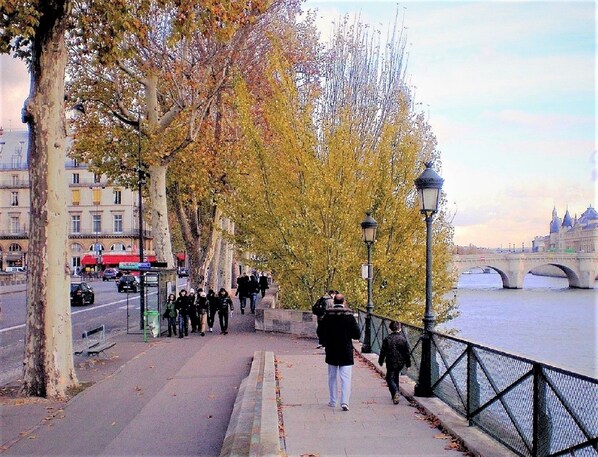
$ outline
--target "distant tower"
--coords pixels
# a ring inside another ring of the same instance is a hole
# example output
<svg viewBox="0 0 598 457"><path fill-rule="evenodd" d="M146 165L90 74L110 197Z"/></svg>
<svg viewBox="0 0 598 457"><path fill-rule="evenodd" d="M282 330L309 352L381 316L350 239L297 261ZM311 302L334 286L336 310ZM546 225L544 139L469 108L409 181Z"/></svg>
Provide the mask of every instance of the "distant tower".
<svg viewBox="0 0 598 457"><path fill-rule="evenodd" d="M562 222L561 227L564 229L569 229L573 227L573 223L568 209L567 209Z"/></svg>
<svg viewBox="0 0 598 457"><path fill-rule="evenodd" d="M561 222L560 219L557 214L556 207L554 207L552 213L552 219L550 225L550 234L557 233L559 233L560 229Z"/></svg>

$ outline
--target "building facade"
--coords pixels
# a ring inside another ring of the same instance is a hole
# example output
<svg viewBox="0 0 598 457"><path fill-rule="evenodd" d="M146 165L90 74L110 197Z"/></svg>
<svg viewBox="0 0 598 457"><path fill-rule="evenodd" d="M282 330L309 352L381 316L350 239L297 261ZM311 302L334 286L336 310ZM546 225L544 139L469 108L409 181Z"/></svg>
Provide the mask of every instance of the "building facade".
<svg viewBox="0 0 598 457"><path fill-rule="evenodd" d="M65 175L69 182L69 192L66 210L69 215L69 261L72 273L78 273L83 270L97 272L109 266L116 266L123 261L139 261L139 232L138 193L124 187L112 184L103 176L92 173L85 165L67 157L65 165ZM29 253L29 233L31 221L29 216L30 194L30 185L28 169L28 131L6 131L0 130L0 272L26 266ZM151 232L144 230L144 248L145 260L151 261L155 259L152 250Z"/></svg>
<svg viewBox="0 0 598 457"><path fill-rule="evenodd" d="M533 250L537 252L547 251L564 252L583 252L590 253L597 252L598 248L598 212L590 205L582 214L580 217L572 217L567 209L562 219L557 214L556 208L553 209L552 216L549 226L549 235L536 237L532 242Z"/></svg>

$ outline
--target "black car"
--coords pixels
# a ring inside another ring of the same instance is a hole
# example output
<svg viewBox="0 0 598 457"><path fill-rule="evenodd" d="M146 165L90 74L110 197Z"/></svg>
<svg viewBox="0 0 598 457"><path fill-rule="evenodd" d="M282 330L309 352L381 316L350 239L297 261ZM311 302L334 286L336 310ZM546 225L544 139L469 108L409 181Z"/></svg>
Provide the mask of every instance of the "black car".
<svg viewBox="0 0 598 457"><path fill-rule="evenodd" d="M123 275L117 282L117 288L119 293L124 291L131 292L138 292L138 287L139 283L136 277L132 275Z"/></svg>
<svg viewBox="0 0 598 457"><path fill-rule="evenodd" d="M95 296L94 291L86 282L82 282L80 283L75 283L71 284L70 293L70 302L72 306L79 306L87 304L93 304L95 300Z"/></svg>
<svg viewBox="0 0 598 457"><path fill-rule="evenodd" d="M178 277L187 277L189 276L189 272L187 268L181 267L179 267L178 270Z"/></svg>

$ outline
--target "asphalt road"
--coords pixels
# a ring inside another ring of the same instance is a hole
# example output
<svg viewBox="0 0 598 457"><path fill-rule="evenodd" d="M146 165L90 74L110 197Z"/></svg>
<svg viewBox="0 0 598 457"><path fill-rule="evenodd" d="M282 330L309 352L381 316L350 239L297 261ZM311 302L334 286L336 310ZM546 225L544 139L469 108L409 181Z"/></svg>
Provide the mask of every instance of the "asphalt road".
<svg viewBox="0 0 598 457"><path fill-rule="evenodd" d="M118 293L114 280L105 282L98 280L88 283L93 287L95 294L95 303L91 305L72 307L73 344L75 349L82 345L81 336L84 331L104 324L108 335L115 332L138 332L140 325L139 294ZM26 292L24 291L1 295L2 316L0 320L0 386L19 378L22 372L22 361L23 357L26 313ZM178 279L180 284L184 279Z"/></svg>

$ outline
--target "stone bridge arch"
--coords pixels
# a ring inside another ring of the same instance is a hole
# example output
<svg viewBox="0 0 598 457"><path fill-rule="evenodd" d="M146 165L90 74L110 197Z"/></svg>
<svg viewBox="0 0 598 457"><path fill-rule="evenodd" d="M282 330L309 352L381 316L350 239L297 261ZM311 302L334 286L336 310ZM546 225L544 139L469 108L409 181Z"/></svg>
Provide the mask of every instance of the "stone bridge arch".
<svg viewBox="0 0 598 457"><path fill-rule="evenodd" d="M523 289L523 281L526 274L535 268L546 265L554 266L564 272L571 288L593 288L598 272L598 254L572 253L523 253L517 254L509 253L507 254L473 255L455 255L453 259L453 267L458 275L473 268L489 268L495 271L500 275L504 288L513 289Z"/></svg>

